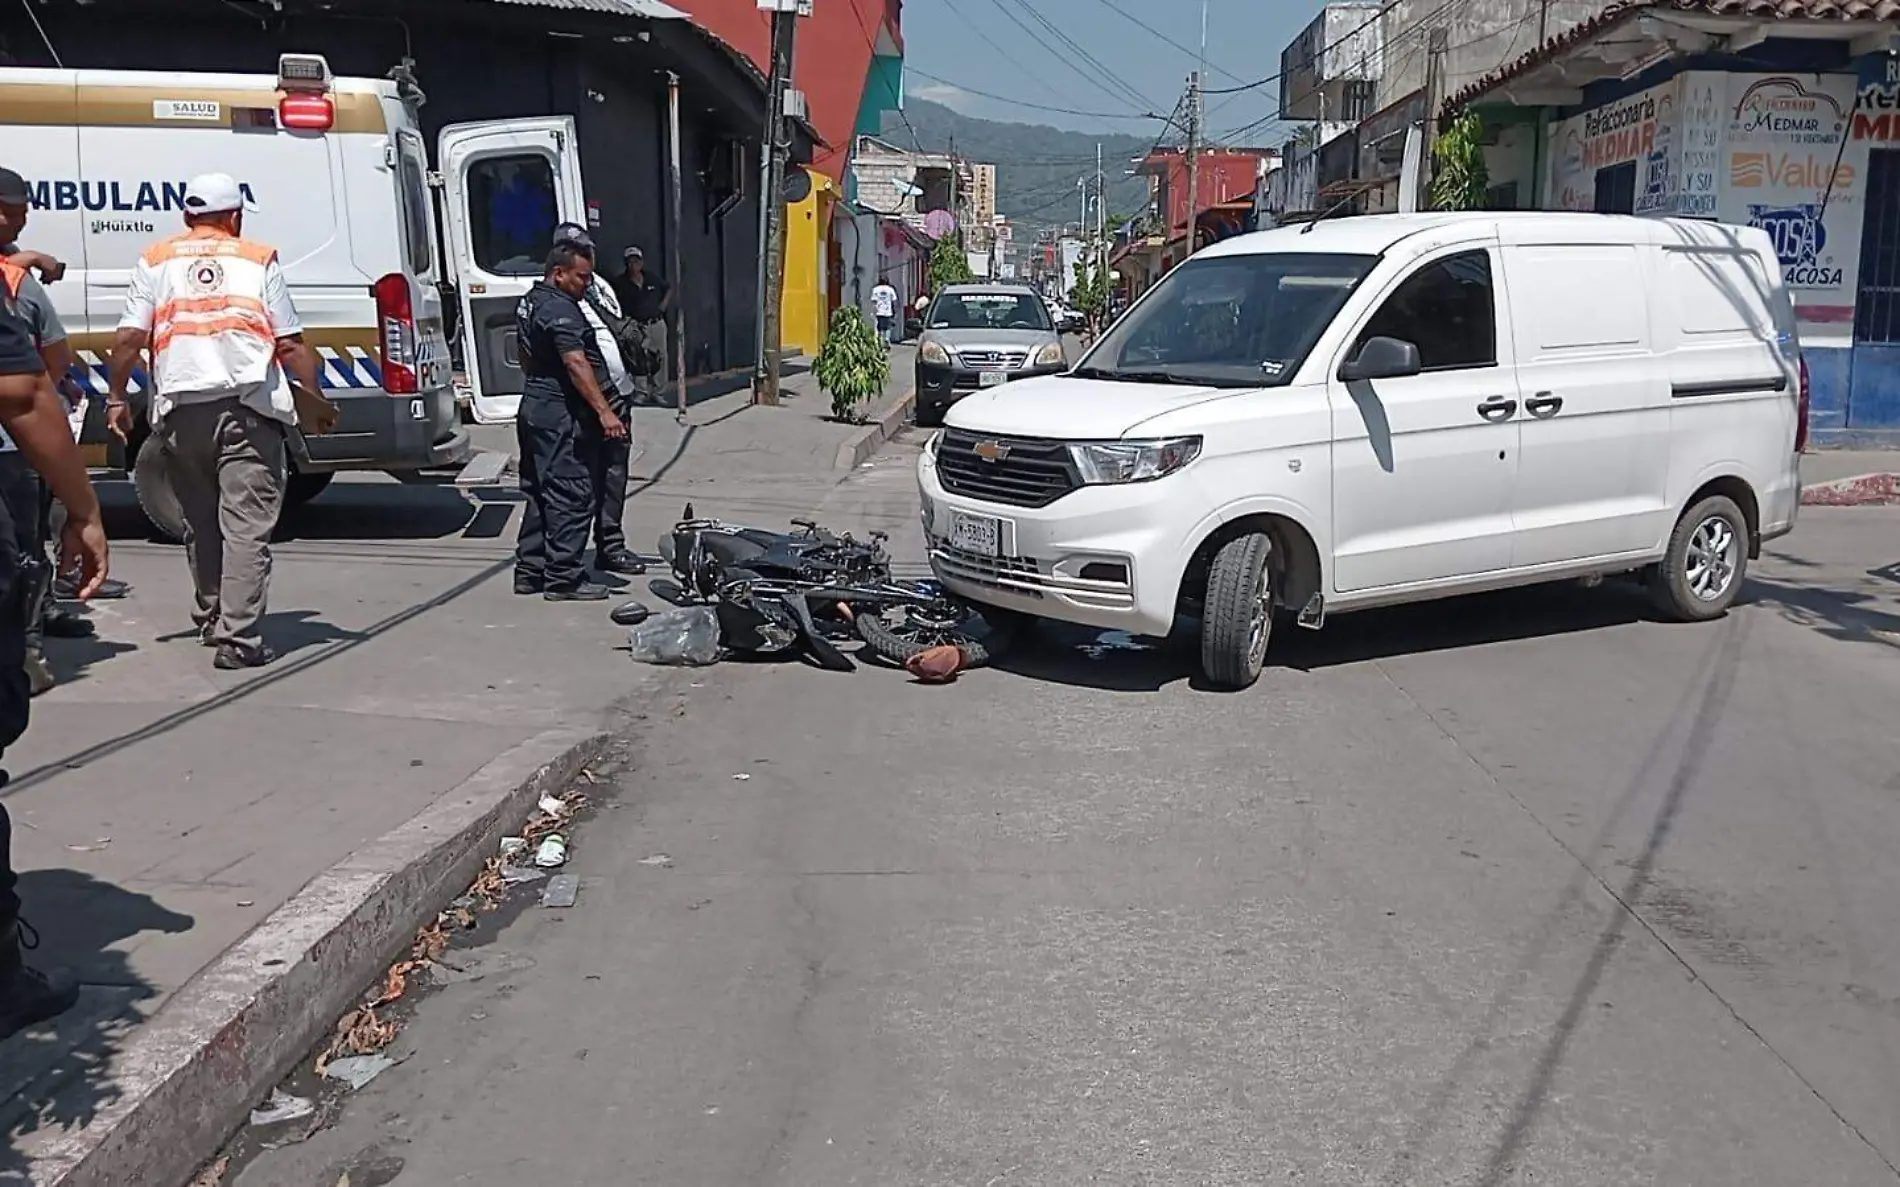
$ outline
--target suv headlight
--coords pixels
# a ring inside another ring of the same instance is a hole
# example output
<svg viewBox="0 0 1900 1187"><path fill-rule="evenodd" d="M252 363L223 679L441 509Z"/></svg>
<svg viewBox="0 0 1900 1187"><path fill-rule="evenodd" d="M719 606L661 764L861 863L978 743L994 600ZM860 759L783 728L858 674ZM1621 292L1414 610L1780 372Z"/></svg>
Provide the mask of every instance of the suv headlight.
<svg viewBox="0 0 1900 1187"><path fill-rule="evenodd" d="M1153 480L1170 474L1186 466L1198 456L1202 447L1202 438L1198 436L1110 442L1071 443L1068 450L1085 484L1123 484Z"/></svg>
<svg viewBox="0 0 1900 1187"><path fill-rule="evenodd" d="M949 353L944 346L934 341L926 341L919 347L919 357L923 362L935 365L948 365L952 362Z"/></svg>
<svg viewBox="0 0 1900 1187"><path fill-rule="evenodd" d="M1065 361L1062 344L1057 342L1047 344L1040 348L1035 354L1031 362L1032 367L1062 365Z"/></svg>

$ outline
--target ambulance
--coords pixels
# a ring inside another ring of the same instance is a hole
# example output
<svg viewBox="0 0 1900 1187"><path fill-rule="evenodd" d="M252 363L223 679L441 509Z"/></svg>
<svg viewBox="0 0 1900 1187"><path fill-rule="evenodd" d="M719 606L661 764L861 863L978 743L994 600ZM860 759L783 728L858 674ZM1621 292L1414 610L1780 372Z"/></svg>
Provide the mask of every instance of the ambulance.
<svg viewBox="0 0 1900 1187"><path fill-rule="evenodd" d="M434 169L417 114L425 98L404 67L385 79L335 77L321 55L285 54L273 75L0 68L0 163L27 177L33 201L21 246L51 253L67 265L64 277L48 287L80 359L74 376L89 397L82 441L94 466L131 472L145 511L162 533L179 536L183 521L163 479L162 451L143 449L144 429L124 449L105 431L106 362L134 263L151 242L181 232L184 183L199 172L229 172L246 192L245 235L277 248L308 340L322 359L321 385L342 411L334 433L291 439L290 506L315 498L339 471L383 471L398 475L462 465L473 453L465 420L488 424L512 421L523 385L512 332L515 301L539 278L553 224L586 220L573 120L565 115L450 125L437 136ZM147 378L141 367L129 392L137 407Z"/></svg>

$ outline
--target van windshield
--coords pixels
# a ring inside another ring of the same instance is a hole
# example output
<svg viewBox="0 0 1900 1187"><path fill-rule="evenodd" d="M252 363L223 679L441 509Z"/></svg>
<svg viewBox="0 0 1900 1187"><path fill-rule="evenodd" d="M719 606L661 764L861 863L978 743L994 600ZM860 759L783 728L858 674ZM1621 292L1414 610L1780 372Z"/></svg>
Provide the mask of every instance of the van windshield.
<svg viewBox="0 0 1900 1187"><path fill-rule="evenodd" d="M1114 325L1070 374L1078 377L1230 387L1271 387L1288 383L1346 299L1377 262L1377 256L1322 253L1277 253L1222 256L1184 262L1161 280L1157 288Z"/></svg>

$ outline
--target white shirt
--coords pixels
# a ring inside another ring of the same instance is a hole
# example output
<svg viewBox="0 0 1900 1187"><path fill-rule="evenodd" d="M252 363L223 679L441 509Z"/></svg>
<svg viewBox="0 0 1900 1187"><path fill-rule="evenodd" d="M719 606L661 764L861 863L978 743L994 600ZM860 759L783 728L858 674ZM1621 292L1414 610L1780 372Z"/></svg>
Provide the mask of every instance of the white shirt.
<svg viewBox="0 0 1900 1187"><path fill-rule="evenodd" d="M632 379L628 373L617 342L611 330L595 309L593 302L598 301L601 307L617 318L622 316L616 294L596 276L590 283L588 295L593 300L583 299L580 303L584 317L593 328L597 344L607 367L610 384L616 393L624 396L632 394L634 387Z"/></svg>
<svg viewBox="0 0 1900 1187"><path fill-rule="evenodd" d="M886 283L878 283L869 295L877 318L894 318L899 297L895 289Z"/></svg>

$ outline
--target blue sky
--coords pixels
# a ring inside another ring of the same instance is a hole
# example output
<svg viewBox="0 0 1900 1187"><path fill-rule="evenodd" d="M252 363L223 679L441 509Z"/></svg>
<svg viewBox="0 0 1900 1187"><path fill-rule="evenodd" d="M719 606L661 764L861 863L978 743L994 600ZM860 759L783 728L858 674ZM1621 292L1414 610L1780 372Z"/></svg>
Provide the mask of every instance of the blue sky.
<svg viewBox="0 0 1900 1187"><path fill-rule="evenodd" d="M908 0L903 9L908 95L948 104L969 115L1080 130L1159 131L1159 123L1134 117L1141 111L1169 112L1184 90L1200 37L1200 12L1197 0ZM1280 50L1318 13L1322 0L1208 0L1208 88L1231 87L1277 74ZM1273 122L1246 127L1272 115L1276 107L1277 84L1241 93L1208 97L1208 124L1215 136L1241 130L1246 143L1278 143L1287 133ZM1095 60L1090 63L1047 28L1046 21Z"/></svg>

